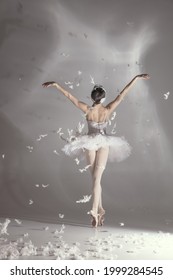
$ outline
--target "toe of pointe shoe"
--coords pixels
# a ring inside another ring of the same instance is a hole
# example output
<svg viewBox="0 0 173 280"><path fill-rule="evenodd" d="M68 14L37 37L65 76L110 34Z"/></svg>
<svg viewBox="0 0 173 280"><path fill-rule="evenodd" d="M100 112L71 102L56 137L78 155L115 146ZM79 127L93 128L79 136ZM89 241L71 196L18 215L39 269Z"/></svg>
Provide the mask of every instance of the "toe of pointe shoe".
<svg viewBox="0 0 173 280"><path fill-rule="evenodd" d="M97 228L98 224L98 223L95 218L93 218L92 223L92 227Z"/></svg>
<svg viewBox="0 0 173 280"><path fill-rule="evenodd" d="M102 222L99 218L98 222L98 226L103 226L103 220Z"/></svg>
<svg viewBox="0 0 173 280"><path fill-rule="evenodd" d="M99 215L98 220L98 224L99 226L103 226L104 224L104 219L105 221L104 215L103 213L103 215Z"/></svg>
<svg viewBox="0 0 173 280"><path fill-rule="evenodd" d="M90 214L92 218L91 225L92 223L92 226L96 228L98 225L98 216L94 214L94 213L92 210L87 213Z"/></svg>

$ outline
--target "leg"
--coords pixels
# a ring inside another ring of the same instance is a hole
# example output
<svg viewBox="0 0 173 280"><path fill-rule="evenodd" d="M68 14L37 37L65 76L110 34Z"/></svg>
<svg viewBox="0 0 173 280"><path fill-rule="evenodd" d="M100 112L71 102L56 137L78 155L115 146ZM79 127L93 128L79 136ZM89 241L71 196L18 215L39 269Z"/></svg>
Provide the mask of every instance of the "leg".
<svg viewBox="0 0 173 280"><path fill-rule="evenodd" d="M93 204L91 212L93 216L96 220L95 223L97 224L94 226L97 226L98 222L98 214L102 214L102 216L103 216L105 212L102 206L101 191L101 181L102 175L106 165L109 151L109 147L104 147L106 148L100 148L96 153L95 163L93 173Z"/></svg>
<svg viewBox="0 0 173 280"><path fill-rule="evenodd" d="M94 164L95 166L96 151L94 150L86 150L86 156L87 164L90 165L91 165L90 168L91 174L93 178Z"/></svg>
<svg viewBox="0 0 173 280"><path fill-rule="evenodd" d="M102 203L102 186L101 189L99 202L98 209L98 225L102 226L104 221L105 210L104 209Z"/></svg>
<svg viewBox="0 0 173 280"><path fill-rule="evenodd" d="M94 168L95 164L96 152L95 150L86 150L86 156L87 164L90 165L90 170L92 178L93 180L93 176ZM93 218L92 221L92 225L95 226L95 219L92 214L91 214Z"/></svg>

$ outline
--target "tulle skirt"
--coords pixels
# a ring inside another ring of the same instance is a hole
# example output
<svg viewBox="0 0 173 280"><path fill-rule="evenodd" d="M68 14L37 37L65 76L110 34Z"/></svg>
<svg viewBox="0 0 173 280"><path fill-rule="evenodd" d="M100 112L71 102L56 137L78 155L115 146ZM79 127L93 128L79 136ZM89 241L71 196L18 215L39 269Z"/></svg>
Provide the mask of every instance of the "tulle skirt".
<svg viewBox="0 0 173 280"><path fill-rule="evenodd" d="M112 162L115 161L119 162L125 160L131 153L132 148L131 147L124 137L117 137L110 135L95 134L91 134L89 135L84 135L77 137L69 143L64 146L62 150L65 154L72 157L76 157L82 159L86 158L85 157L85 151L88 150L97 150L102 147L106 147L109 146L109 151L108 160Z"/></svg>

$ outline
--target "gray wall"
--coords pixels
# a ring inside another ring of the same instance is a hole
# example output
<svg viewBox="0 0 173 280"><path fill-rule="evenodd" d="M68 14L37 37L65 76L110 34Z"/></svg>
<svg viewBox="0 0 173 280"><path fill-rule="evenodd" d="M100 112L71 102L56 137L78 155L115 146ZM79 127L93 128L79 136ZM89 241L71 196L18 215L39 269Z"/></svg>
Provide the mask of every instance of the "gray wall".
<svg viewBox="0 0 173 280"><path fill-rule="evenodd" d="M124 136L133 148L132 155L125 161L121 163L108 163L102 182L103 186L104 203L108 214L107 222L115 225L117 221L126 220L131 225L136 222L138 226L156 221L163 222L170 218L173 213L172 165L173 161L172 142L173 138L172 119L173 94L172 77L173 48L172 25L173 2L169 0L106 0L71 0L0 0L0 7L0 171L0 216L17 217L49 221L59 221L58 213L65 213L65 222L88 223L86 212L90 209L91 204L76 204L76 200L91 192L91 181L89 172L80 173L78 169L84 167L86 163L81 163L80 167L61 152L64 142L58 136L56 132L61 126L63 131L67 136L67 129L74 129L83 117L81 113L55 89L43 89L40 84L49 80L55 80L84 102L91 104L89 97L92 88L91 75L96 83L103 84L108 93L107 102L111 101L122 88L136 75L140 73L150 73L151 79L147 81L138 81L127 97L116 110L116 136ZM36 141L40 134L48 134L40 141ZM68 81L73 82L74 89L68 88ZM50 184L47 188L43 188L40 184ZM163 96L169 91L168 100ZM29 206L29 199L33 200L33 204ZM32 153L26 146L33 147ZM55 149L60 155L54 154ZM34 185L39 183L39 189Z"/></svg>

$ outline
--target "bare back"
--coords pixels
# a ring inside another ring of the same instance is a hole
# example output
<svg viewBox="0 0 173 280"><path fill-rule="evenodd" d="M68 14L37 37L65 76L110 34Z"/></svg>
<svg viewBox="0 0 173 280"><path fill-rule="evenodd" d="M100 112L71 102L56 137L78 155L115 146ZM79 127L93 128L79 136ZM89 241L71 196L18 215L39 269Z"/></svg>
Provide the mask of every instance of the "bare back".
<svg viewBox="0 0 173 280"><path fill-rule="evenodd" d="M86 119L89 121L93 121L98 123L100 122L104 122L108 120L110 113L108 109L100 104L93 107L90 107L87 113L86 114Z"/></svg>

